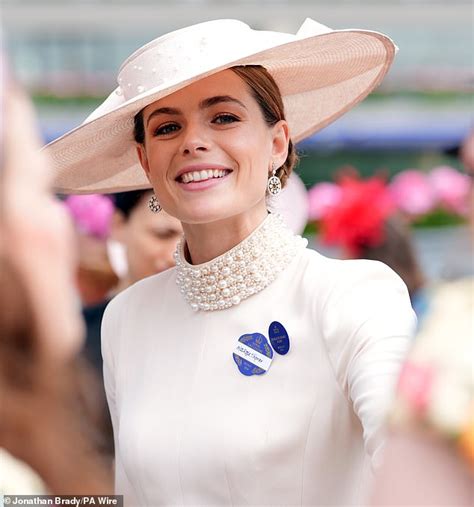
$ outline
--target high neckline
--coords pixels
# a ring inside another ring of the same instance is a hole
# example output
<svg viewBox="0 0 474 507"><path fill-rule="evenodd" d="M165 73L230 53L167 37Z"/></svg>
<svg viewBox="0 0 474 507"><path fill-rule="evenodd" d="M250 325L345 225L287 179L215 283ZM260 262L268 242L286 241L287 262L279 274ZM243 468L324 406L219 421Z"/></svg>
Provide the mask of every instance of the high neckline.
<svg viewBox="0 0 474 507"><path fill-rule="evenodd" d="M307 240L293 234L291 230L285 225L281 216L274 214L269 214L257 228L241 242L225 253L207 262L197 265L191 265L184 256L185 239L183 238L178 245L175 255L177 274L176 282L180 291L187 302L194 311L211 311L222 310L238 304L249 297L261 291L273 282L280 272L284 270L299 251L305 248L307 244Z"/></svg>

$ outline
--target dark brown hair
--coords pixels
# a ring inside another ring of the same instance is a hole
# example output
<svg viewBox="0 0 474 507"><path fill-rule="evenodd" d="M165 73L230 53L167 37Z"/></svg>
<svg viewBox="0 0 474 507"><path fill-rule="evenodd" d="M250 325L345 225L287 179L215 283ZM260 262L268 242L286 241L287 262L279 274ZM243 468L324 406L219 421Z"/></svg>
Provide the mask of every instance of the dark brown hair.
<svg viewBox="0 0 474 507"><path fill-rule="evenodd" d="M229 69L235 73L245 82L250 89L261 110L266 123L271 127L281 120L285 120L284 107L282 97L279 88L272 76L263 66L251 65L249 66L237 66ZM284 164L277 170L276 175L280 178L283 187L297 162L298 158L295 148L290 138L288 149L288 154ZM134 138L137 143L144 144L145 138L145 134L143 122L143 109L134 116Z"/></svg>

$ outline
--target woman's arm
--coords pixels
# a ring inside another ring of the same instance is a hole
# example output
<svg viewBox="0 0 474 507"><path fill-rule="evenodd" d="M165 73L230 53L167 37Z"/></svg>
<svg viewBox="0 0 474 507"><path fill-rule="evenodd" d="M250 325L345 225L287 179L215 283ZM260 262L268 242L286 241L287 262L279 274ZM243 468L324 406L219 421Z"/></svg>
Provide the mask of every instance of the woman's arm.
<svg viewBox="0 0 474 507"><path fill-rule="evenodd" d="M322 330L338 383L352 405L355 412L362 424L365 447L375 466L380 462L380 451L383 441L382 431L386 415L392 401L399 372L408 350L416 325L416 318L410 304L408 292L404 283L390 268L380 262L358 260L339 262L338 269L333 271L336 279L321 311L322 319Z"/></svg>

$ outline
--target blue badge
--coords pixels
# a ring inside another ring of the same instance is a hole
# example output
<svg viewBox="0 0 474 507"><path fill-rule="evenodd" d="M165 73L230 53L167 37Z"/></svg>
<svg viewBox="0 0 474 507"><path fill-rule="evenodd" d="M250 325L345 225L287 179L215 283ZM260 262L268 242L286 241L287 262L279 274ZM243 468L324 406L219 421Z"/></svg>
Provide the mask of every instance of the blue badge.
<svg viewBox="0 0 474 507"><path fill-rule="evenodd" d="M276 321L275 321L270 324L269 328L268 333L272 347L278 354L283 355L287 354L290 347L290 343L288 334L286 330L282 324Z"/></svg>
<svg viewBox="0 0 474 507"><path fill-rule="evenodd" d="M259 375L266 373L271 364L273 356L273 351L265 336L259 333L241 335L233 352L233 358L238 367L239 371L246 376Z"/></svg>

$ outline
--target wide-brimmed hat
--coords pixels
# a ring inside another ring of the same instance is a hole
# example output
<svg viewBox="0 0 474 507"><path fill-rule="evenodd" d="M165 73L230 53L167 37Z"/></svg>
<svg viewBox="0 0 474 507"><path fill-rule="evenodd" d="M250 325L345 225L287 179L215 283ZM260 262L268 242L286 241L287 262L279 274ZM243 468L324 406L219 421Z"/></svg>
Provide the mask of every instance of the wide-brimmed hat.
<svg viewBox="0 0 474 507"><path fill-rule="evenodd" d="M254 30L238 20L214 20L184 28L159 37L133 53L121 66L118 76L118 86L108 97L81 125L49 144L46 148L53 160L56 191L63 193L106 193L151 187L138 162L133 134L134 116L147 105L189 85L198 80L233 66L258 65L265 67L275 80L283 97L285 112L293 142L297 142L328 125L359 102L381 82L394 58L396 47L388 37L377 32L362 30L333 30L308 18L296 34Z"/></svg>

